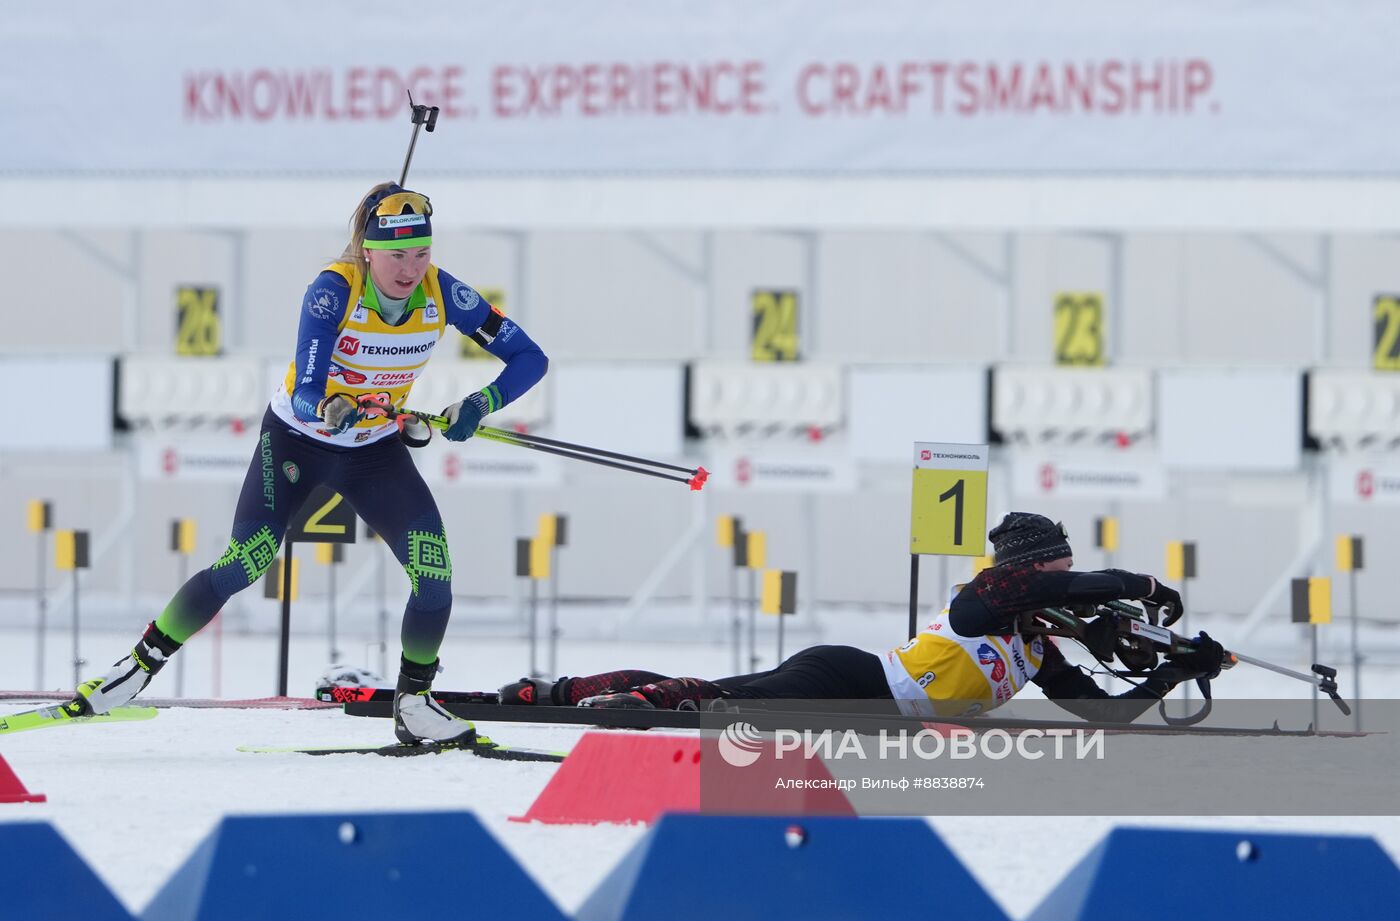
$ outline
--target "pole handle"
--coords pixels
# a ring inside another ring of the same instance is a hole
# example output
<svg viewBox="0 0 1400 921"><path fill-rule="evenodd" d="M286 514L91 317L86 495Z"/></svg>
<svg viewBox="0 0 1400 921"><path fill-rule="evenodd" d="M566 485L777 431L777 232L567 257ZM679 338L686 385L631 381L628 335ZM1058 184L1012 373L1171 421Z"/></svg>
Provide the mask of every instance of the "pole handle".
<svg viewBox="0 0 1400 921"><path fill-rule="evenodd" d="M434 131L439 113L439 106L427 106L414 103L410 89L407 93L409 101L411 122L413 126L413 131L402 169L399 184L400 188L405 186L411 160L415 149L417 136L420 128L425 128L430 133Z"/></svg>

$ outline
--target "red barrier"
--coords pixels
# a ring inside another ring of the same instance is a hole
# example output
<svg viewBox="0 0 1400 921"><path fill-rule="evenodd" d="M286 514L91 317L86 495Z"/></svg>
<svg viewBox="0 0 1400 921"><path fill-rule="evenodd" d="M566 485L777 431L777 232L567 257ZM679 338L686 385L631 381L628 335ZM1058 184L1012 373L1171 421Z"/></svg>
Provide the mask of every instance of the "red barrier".
<svg viewBox="0 0 1400 921"><path fill-rule="evenodd" d="M720 759L713 739L618 732L589 732L578 742L524 816L511 818L515 821L537 821L551 824L652 823L665 812L703 812L713 814L784 815L852 815L856 814L821 760L790 755L784 760L775 759L771 744L765 747L755 762L737 768ZM802 781L788 785L776 783L780 778Z"/></svg>
<svg viewBox="0 0 1400 921"><path fill-rule="evenodd" d="M29 802L47 802L47 795L30 793L2 756L0 754L0 803Z"/></svg>

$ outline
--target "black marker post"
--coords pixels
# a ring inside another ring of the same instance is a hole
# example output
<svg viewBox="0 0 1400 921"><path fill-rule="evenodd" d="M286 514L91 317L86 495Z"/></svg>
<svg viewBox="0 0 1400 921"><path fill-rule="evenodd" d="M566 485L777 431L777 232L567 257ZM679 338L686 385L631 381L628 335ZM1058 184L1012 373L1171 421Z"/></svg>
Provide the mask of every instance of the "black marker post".
<svg viewBox="0 0 1400 921"><path fill-rule="evenodd" d="M281 596L282 604L279 647L278 695L285 697L288 693L289 649L291 605L295 587L294 576L293 546L297 542L342 544L356 542L356 516L349 504L337 493L324 486L317 486L292 518L284 538L284 561L281 574Z"/></svg>

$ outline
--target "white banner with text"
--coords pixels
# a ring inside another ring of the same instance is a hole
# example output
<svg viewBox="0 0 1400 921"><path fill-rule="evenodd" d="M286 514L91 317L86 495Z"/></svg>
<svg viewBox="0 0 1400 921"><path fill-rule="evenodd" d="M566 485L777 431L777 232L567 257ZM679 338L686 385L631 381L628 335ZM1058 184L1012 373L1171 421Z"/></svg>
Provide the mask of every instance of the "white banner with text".
<svg viewBox="0 0 1400 921"><path fill-rule="evenodd" d="M807 454L794 452L770 454L715 452L705 464L710 473L708 488L760 492L803 492L818 493L851 492L858 487L859 478L855 462L846 457L824 452Z"/></svg>
<svg viewBox="0 0 1400 921"><path fill-rule="evenodd" d="M408 134L407 97L441 109L437 132L419 137L416 171L877 172L933 171L1394 173L1400 160L1400 132L1381 130L1400 108L1400 84L1384 76L1400 40L1400 18L1390 0L1364 0L1338 5L1303 2L1092 0L967 4L941 0L772 0L766 3L615 0L463 4L424 0L405 7L359 2L196 4L159 0L132 6L79 0L60 4L21 4L7 11L0 60L0 124L11 126L0 152L0 172L292 173L399 172Z"/></svg>
<svg viewBox="0 0 1400 921"><path fill-rule="evenodd" d="M1082 457L1020 457L1012 463L1012 488L1016 495L1029 498L1150 500L1159 500L1167 497L1166 471L1160 464L1142 460L1087 456Z"/></svg>
<svg viewBox="0 0 1400 921"><path fill-rule="evenodd" d="M1367 461L1333 459L1328 465L1329 498L1335 502L1348 504L1393 506L1400 505L1400 466L1394 461L1382 456Z"/></svg>

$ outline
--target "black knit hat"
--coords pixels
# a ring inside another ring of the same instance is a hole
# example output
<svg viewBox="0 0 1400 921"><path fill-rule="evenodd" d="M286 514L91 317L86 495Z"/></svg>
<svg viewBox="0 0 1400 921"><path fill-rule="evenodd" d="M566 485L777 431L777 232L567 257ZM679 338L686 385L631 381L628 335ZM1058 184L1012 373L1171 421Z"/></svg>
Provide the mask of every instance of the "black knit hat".
<svg viewBox="0 0 1400 921"><path fill-rule="evenodd" d="M1020 512L1010 512L988 535L993 545L995 554L995 565L1013 564L1028 565L1039 562L1047 562L1071 556L1072 552L1063 525L1039 514Z"/></svg>
<svg viewBox="0 0 1400 921"><path fill-rule="evenodd" d="M432 242L431 217L433 213L431 203L425 195L392 184L369 197L366 203L367 218L363 246L368 249L400 249L430 246Z"/></svg>

